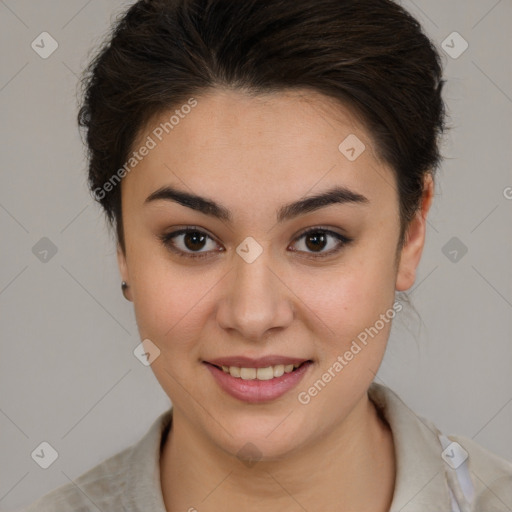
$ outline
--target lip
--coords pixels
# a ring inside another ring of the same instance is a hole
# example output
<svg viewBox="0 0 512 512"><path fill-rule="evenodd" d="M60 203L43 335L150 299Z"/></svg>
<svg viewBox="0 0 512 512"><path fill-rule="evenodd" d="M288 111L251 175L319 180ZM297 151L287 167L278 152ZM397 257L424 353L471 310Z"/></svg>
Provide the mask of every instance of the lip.
<svg viewBox="0 0 512 512"><path fill-rule="evenodd" d="M221 389L236 399L249 403L257 403L268 402L277 399L297 386L304 376L309 370L313 363L311 360L306 360L287 358L281 358L281 360L294 361L286 364L298 364L304 362L300 367L289 373L285 373L280 377L275 378L268 380L259 380L255 379L249 380L233 377L216 366L209 362L204 361L203 363L210 372ZM272 364L260 362L266 358L255 360L245 359L247 367L261 367L272 366ZM222 361L232 361L236 358L223 358ZM236 366L232 363L224 366ZM260 366L250 366L256 363ZM242 361L238 357L235 361ZM285 364L278 362L274 364Z"/></svg>
<svg viewBox="0 0 512 512"><path fill-rule="evenodd" d="M205 362L218 366L229 366L251 368L263 368L283 364L283 365L296 364L300 364L310 359L304 358L297 358L278 355L270 355L258 358L251 358L244 356L234 356L212 359Z"/></svg>

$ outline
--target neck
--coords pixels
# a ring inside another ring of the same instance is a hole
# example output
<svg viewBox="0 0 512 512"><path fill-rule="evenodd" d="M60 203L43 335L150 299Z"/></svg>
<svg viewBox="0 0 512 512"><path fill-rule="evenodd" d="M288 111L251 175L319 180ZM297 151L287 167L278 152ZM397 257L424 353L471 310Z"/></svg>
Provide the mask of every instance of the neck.
<svg viewBox="0 0 512 512"><path fill-rule="evenodd" d="M249 466L214 445L187 422L186 417L177 410L173 410L173 421L160 461L162 491L167 512L179 512L197 509L206 512L258 511L263 509L283 512L300 510L317 511L357 511L388 512L392 501L395 477L395 460L392 433L387 424L379 415L366 393L346 420L315 443L301 448L283 459L258 462Z"/></svg>

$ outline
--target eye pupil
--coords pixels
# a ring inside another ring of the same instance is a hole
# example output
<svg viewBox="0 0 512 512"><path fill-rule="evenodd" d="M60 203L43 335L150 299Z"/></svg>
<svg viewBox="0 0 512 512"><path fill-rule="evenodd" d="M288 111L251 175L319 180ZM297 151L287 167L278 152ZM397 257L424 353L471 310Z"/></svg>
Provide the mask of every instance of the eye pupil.
<svg viewBox="0 0 512 512"><path fill-rule="evenodd" d="M189 250L198 250L203 248L206 239L206 235L196 231L186 233L184 238L184 242L186 246Z"/></svg>
<svg viewBox="0 0 512 512"><path fill-rule="evenodd" d="M309 234L306 238L306 244L309 249L314 251L319 250L321 251L326 245L326 238L325 234L318 232ZM310 242L311 241L314 243L310 244Z"/></svg>

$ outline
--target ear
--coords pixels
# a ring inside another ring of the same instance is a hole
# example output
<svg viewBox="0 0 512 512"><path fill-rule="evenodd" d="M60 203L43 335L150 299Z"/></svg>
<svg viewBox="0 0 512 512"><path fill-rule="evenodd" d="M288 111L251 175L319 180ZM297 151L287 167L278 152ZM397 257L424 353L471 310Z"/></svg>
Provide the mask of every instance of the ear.
<svg viewBox="0 0 512 512"><path fill-rule="evenodd" d="M410 222L406 232L404 245L401 251L396 280L396 291L404 291L410 288L414 284L416 276L416 270L421 258L425 240L426 231L427 215L429 211L433 200L434 192L434 182L431 174L427 173L425 177L421 205L415 216Z"/></svg>
<svg viewBox="0 0 512 512"><path fill-rule="evenodd" d="M130 280L126 258L118 242L117 247L117 258L119 270L121 275L121 279L129 284L130 284ZM130 286L126 290L126 297L132 302L131 290Z"/></svg>

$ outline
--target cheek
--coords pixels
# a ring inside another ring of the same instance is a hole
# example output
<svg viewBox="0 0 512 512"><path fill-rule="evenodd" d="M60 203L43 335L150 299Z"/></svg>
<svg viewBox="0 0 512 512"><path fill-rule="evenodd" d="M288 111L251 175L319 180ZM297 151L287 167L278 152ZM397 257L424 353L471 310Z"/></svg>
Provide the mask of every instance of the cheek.
<svg viewBox="0 0 512 512"><path fill-rule="evenodd" d="M326 331L335 336L341 334L343 338L354 335L369 325L373 324L392 304L394 300L394 261L392 251L378 252L373 249L361 247L350 255L345 262L336 268L325 269L321 272L296 274L294 289L301 289L300 298L323 322L326 326Z"/></svg>
<svg viewBox="0 0 512 512"><path fill-rule="evenodd" d="M393 272L389 268L389 261L380 262L371 260L372 264L352 264L335 273L329 272L322 281L321 292L310 283L303 283L305 292L301 297L314 313L310 318L318 316L322 321L314 320L316 325L320 326L316 332L316 352L319 362L318 371L302 384L299 401L305 398L313 400L319 411L325 411L326 415L338 414L343 415L346 410L342 408L336 413L332 413L332 404L341 402L348 404L370 385L378 371L384 355L393 319L396 315L393 305L394 299Z"/></svg>
<svg viewBox="0 0 512 512"><path fill-rule="evenodd" d="M357 273L341 276L337 279L331 275L325 282L321 293L316 292L311 288L306 286L310 291L300 296L307 308L302 309L316 327L309 327L316 332L317 351L326 364L349 349L354 340L360 340L365 349L363 357L357 356L360 363L365 359L367 363L379 359L387 340L390 324L389 319L383 323L379 320L382 314L388 313L392 305L394 297L393 289L389 290L389 284L375 281L379 276L366 271L361 274ZM376 332L373 328L378 321Z"/></svg>
<svg viewBox="0 0 512 512"><path fill-rule="evenodd" d="M134 270L134 306L136 319L141 337L149 338L163 348L171 341L179 345L182 340L186 340L190 335L186 333L195 325L198 325L197 316L200 312L207 292L216 282L213 276L192 267L180 267L173 263L157 250L150 254L141 254L131 260Z"/></svg>
<svg viewBox="0 0 512 512"><path fill-rule="evenodd" d="M169 397L174 401L183 395L183 382L188 382L187 387L190 391L190 364L200 358L200 346L197 342L201 337L201 331L204 320L209 314L206 310L208 295L204 296L215 282L206 276L202 279L192 279L182 272L175 270L171 273L169 269L162 271L152 270L138 274L137 293L135 308L136 321L141 339L150 339L160 350L159 357L154 360L151 367L156 378Z"/></svg>

